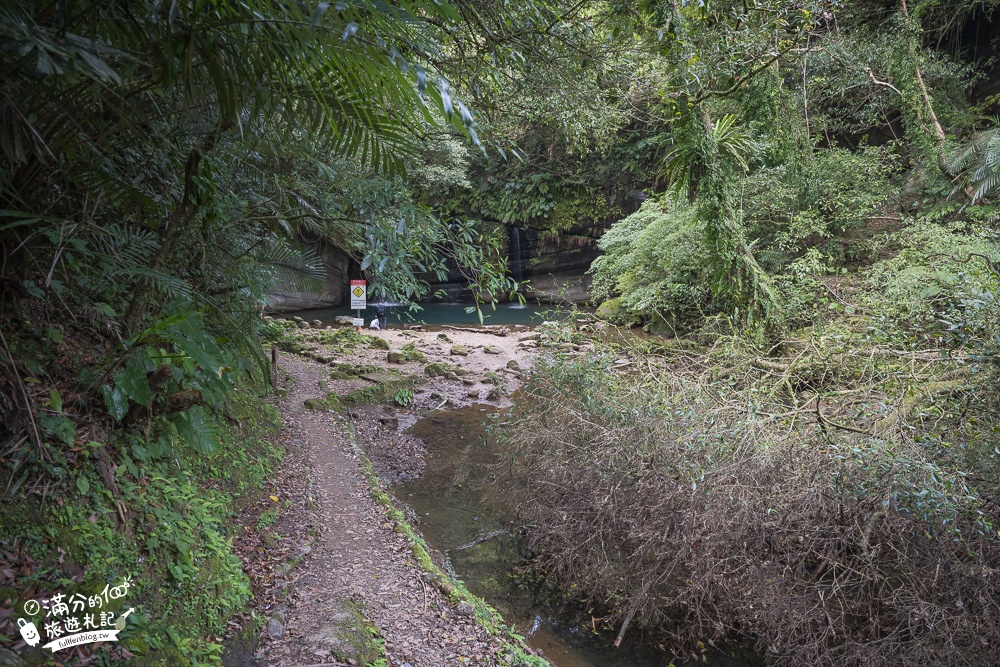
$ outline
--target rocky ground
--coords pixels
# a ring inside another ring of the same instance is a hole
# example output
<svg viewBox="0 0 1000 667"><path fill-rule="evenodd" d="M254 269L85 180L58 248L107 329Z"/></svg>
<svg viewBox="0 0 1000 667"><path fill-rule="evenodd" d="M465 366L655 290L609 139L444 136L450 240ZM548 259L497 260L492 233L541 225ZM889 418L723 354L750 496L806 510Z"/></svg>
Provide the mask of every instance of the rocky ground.
<svg viewBox="0 0 1000 667"><path fill-rule="evenodd" d="M392 511L374 499L360 453L365 452L382 483L395 483L422 473L424 444L404 431L424 414L474 402L503 406L521 381L521 369L529 365L540 334L524 328L467 329L430 331L395 330L362 332L367 340L349 350L323 344L314 330L306 331L297 355L281 355L281 381L287 392L282 401L286 458L279 486L286 488L282 513L272 527L256 532L258 543L239 545L261 565L251 568L257 594L257 612L267 620L255 652L242 663L260 666L367 665L383 658L388 667L438 667L446 665L510 665L518 662L503 639L476 623L473 606L447 594L452 590L418 562L411 540L400 527Z"/></svg>

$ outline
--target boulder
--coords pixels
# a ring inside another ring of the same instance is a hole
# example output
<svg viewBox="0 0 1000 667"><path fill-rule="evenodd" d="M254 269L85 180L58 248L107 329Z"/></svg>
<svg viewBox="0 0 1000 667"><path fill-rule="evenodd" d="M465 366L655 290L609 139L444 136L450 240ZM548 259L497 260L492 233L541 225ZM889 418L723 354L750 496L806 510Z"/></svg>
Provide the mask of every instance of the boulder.
<svg viewBox="0 0 1000 667"><path fill-rule="evenodd" d="M404 363L405 359L405 353L400 350L390 350L387 355L388 362L393 363L400 364Z"/></svg>
<svg viewBox="0 0 1000 667"><path fill-rule="evenodd" d="M455 345L450 349L450 354L456 356L468 356L469 350L466 346L460 345Z"/></svg>
<svg viewBox="0 0 1000 667"><path fill-rule="evenodd" d="M373 337L369 339L372 347L389 351L391 347L388 341L384 339L377 337Z"/></svg>
<svg viewBox="0 0 1000 667"><path fill-rule="evenodd" d="M268 620L266 631L269 636L274 639L279 639L283 636L284 628L283 624L275 618L272 618Z"/></svg>
<svg viewBox="0 0 1000 667"><path fill-rule="evenodd" d="M346 316L341 315L335 318L335 324L343 326L353 326L353 318Z"/></svg>

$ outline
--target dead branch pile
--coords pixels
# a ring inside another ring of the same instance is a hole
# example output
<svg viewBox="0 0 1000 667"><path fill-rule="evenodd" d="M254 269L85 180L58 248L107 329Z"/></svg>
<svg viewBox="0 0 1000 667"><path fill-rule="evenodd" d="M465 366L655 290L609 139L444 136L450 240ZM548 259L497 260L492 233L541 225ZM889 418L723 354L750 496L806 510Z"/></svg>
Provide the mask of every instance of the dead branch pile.
<svg viewBox="0 0 1000 667"><path fill-rule="evenodd" d="M632 359L642 372L616 376L614 358L540 362L503 430L501 442L529 536L543 569L585 591L595 609L613 610L607 620L622 630L639 627L662 633L681 650L749 636L773 665L874 666L1000 664L1000 546L992 519L997 519L997 479L991 432L996 407L968 388L967 374L959 365L916 353L809 344L778 360L731 350L675 357L672 362Z"/></svg>

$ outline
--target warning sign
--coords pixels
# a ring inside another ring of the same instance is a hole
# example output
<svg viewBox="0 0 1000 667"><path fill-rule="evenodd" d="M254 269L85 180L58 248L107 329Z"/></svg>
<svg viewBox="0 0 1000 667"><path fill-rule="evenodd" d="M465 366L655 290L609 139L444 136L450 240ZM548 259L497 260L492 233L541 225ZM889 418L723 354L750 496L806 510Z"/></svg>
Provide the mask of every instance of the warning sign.
<svg viewBox="0 0 1000 667"><path fill-rule="evenodd" d="M352 280L350 283L351 309L366 309L366 281L362 280Z"/></svg>

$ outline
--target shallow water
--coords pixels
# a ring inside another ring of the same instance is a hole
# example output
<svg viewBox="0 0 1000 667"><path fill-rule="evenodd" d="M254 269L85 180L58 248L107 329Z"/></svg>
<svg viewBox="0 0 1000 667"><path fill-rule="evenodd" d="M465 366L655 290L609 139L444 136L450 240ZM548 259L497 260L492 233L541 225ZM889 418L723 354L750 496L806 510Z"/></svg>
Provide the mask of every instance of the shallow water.
<svg viewBox="0 0 1000 667"><path fill-rule="evenodd" d="M492 473L500 459L483 426L489 411L479 404L464 408L437 412L417 422L409 431L424 441L428 448L427 465L423 478L394 487L396 497L408 505L419 518L418 528L432 547L447 555L457 575L471 591L487 600L534 647L540 649L555 667L663 667L670 663L670 654L652 646L640 644L637 632L629 631L619 649L612 647L616 632L595 633L591 628L590 618L572 610L548 604L542 591L517 586L510 573L523 558L518 543L508 532L476 544L472 543L508 528L508 513L502 509L504 490ZM720 656L706 663L715 667L749 667L752 663Z"/></svg>
<svg viewBox="0 0 1000 667"><path fill-rule="evenodd" d="M387 308L387 317L389 326L402 323L421 323L431 325L476 325L480 323L476 312L469 313L465 311L471 305L467 303L435 303L420 304L421 310L413 311L401 306ZM557 319L565 316L565 311L561 314L554 306L502 303L494 310L488 306L483 308L484 324L507 325L519 324L530 325L537 325L548 319ZM336 307L298 311L281 314L282 317L298 316L308 321L319 319L325 324L331 324L337 316L345 316L354 317L357 312L346 307ZM370 307L363 312L366 323L371 321L375 316L375 309Z"/></svg>

